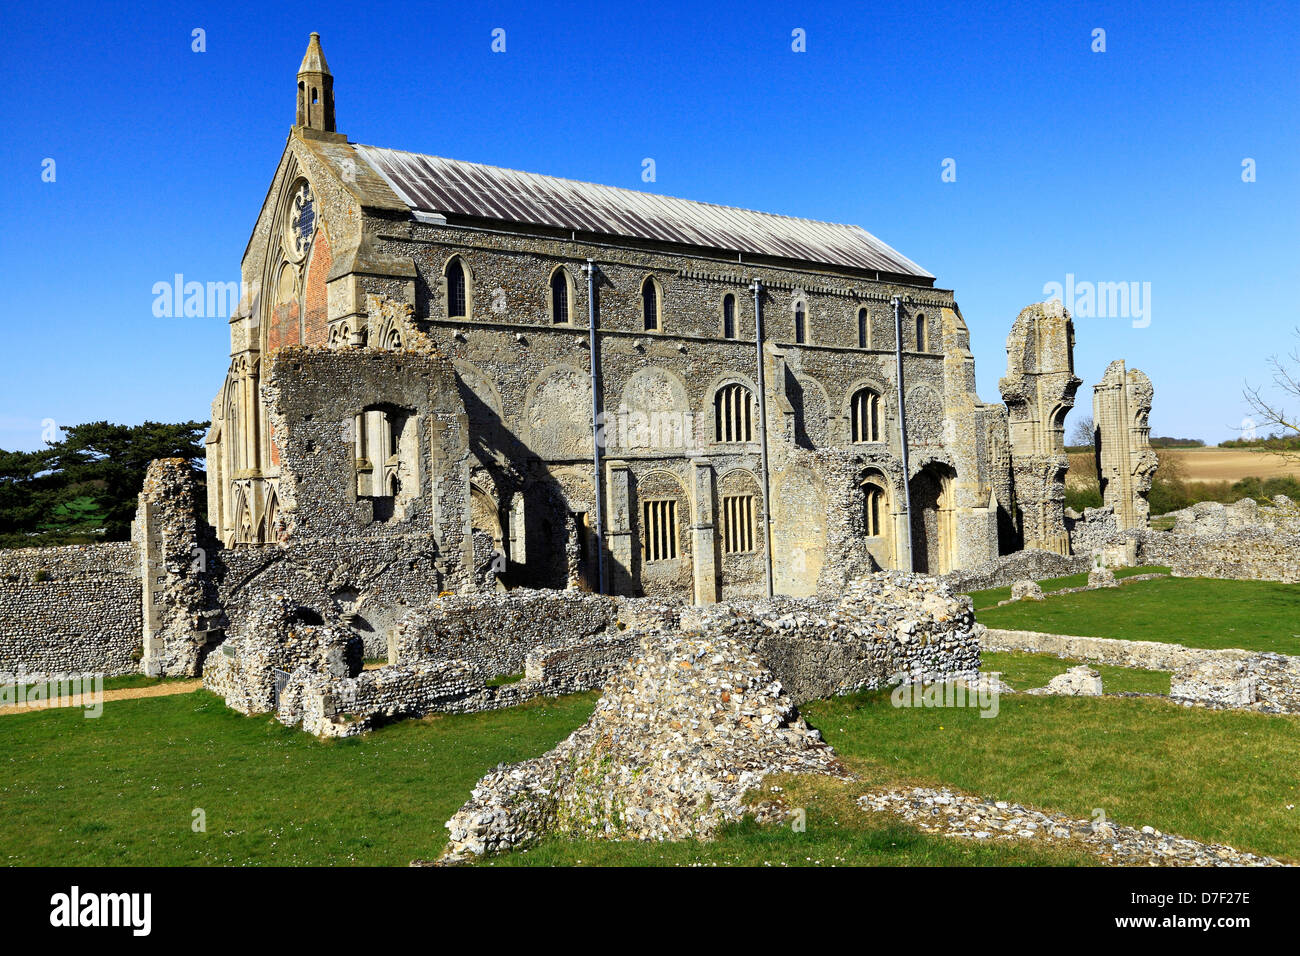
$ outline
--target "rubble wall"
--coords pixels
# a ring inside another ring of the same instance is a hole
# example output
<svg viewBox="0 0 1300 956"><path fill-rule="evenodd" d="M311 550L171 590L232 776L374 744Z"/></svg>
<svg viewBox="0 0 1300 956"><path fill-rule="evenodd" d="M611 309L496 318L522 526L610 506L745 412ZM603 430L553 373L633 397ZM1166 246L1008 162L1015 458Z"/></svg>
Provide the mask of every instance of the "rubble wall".
<svg viewBox="0 0 1300 956"><path fill-rule="evenodd" d="M129 541L98 544L0 551L0 673L16 674L21 667L28 674L100 673L109 676L136 672L140 668L135 653L141 641L141 576L135 548Z"/></svg>

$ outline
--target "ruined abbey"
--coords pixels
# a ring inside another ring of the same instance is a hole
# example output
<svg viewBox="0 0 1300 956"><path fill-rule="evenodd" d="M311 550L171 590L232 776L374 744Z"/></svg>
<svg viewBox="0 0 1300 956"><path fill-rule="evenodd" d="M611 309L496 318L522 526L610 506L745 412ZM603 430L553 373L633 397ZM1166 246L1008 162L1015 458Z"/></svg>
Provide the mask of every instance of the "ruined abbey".
<svg viewBox="0 0 1300 956"><path fill-rule="evenodd" d="M79 624L62 620L56 595L31 614L34 591L0 594L0 616L12 615L0 638L0 663L194 674L214 649L277 602L288 601L287 623L342 628L359 637L367 658L401 658L404 619L451 596L545 589L685 606L782 598L830 600L873 571L958 574L1025 550L1065 556L1073 551L1064 502L1064 420L1075 401L1072 319L1057 303L1031 304L1013 322L999 404L978 397L968 330L956 301L929 273L861 228L755 212L349 142L336 128L333 78L314 33L296 78L296 118L241 261L245 294L230 321L230 364L211 408L205 520L188 467L160 461L149 471L131 543L23 552L0 560L11 583L44 569L40 585L80 585ZM1119 532L1145 526L1151 457L1145 432L1152 391L1144 376L1116 363L1096 392L1100 464Z"/></svg>
<svg viewBox="0 0 1300 956"><path fill-rule="evenodd" d="M982 403L975 391L969 336L956 301L927 272L862 229L722 207L348 142L335 128L332 79L315 36L298 73L298 117L246 251L241 274L252 293L231 320L231 365L211 412L208 515L226 547L313 541L424 543L440 580L457 589L487 568L502 586L567 587L695 601L837 592L853 576L885 567L941 574L1026 546L1069 552L1063 521L1063 424L1076 390L1069 315L1031 306L1014 323L1002 406Z"/></svg>

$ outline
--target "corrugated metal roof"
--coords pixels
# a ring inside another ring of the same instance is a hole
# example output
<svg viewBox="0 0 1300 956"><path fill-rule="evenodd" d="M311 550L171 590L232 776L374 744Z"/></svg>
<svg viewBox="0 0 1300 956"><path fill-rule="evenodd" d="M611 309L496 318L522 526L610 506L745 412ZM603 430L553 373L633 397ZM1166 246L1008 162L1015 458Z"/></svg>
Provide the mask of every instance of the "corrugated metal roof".
<svg viewBox="0 0 1300 956"><path fill-rule="evenodd" d="M416 212L468 216L791 259L932 279L933 275L859 227L777 215L384 148L356 145L355 150L385 179L398 197Z"/></svg>

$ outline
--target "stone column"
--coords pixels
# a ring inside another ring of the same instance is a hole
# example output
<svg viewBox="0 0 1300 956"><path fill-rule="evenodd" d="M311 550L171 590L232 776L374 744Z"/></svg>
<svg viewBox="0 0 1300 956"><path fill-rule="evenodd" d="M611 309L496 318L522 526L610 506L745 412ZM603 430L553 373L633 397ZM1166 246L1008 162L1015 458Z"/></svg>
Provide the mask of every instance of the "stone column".
<svg viewBox="0 0 1300 956"><path fill-rule="evenodd" d="M1150 507L1147 498L1158 459L1149 442L1149 415L1153 398L1153 388L1148 377L1138 369L1127 370L1123 360L1116 360L1108 366L1101 382L1094 387L1093 401L1097 465L1104 505L1113 507L1117 528L1121 531L1147 528Z"/></svg>
<svg viewBox="0 0 1300 956"><path fill-rule="evenodd" d="M718 579L716 563L716 535L714 519L714 468L707 459L692 459L692 472L693 521L690 529L694 563L694 601L699 605L715 603L718 597Z"/></svg>
<svg viewBox="0 0 1300 956"><path fill-rule="evenodd" d="M608 583L611 594L629 594L633 589L633 546L631 524L631 482L627 462L609 458L606 462L607 490L606 510L607 567Z"/></svg>

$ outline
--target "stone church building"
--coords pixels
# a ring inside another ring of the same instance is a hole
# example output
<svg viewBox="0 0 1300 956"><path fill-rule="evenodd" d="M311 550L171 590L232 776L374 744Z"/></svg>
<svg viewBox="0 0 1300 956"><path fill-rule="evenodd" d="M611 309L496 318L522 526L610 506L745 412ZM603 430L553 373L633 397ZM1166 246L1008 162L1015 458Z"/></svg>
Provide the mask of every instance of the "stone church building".
<svg viewBox="0 0 1300 956"><path fill-rule="evenodd" d="M231 320L230 368L213 404L208 449L208 517L225 549L293 546L324 579L338 563L367 561L443 592L484 586L571 587L708 602L773 594L835 594L855 576L884 567L945 574L1027 546L1068 553L1063 517L1065 458L1061 431L1076 391L1069 315L1037 304L1024 311L1013 326L1002 405L978 398L968 332L955 298L924 269L859 227L787 217L349 142L336 128L333 79L314 33L296 79L296 119L241 262L247 295ZM334 595L364 586L339 574Z"/></svg>

